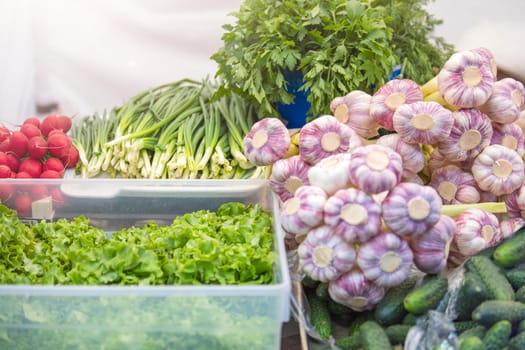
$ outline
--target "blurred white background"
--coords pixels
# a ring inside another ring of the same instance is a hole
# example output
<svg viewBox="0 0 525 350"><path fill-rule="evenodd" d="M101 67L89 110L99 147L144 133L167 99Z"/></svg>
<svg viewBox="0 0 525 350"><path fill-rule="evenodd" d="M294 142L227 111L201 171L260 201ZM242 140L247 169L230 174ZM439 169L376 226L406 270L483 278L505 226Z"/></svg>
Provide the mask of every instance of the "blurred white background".
<svg viewBox="0 0 525 350"><path fill-rule="evenodd" d="M86 115L112 108L138 92L156 85L184 78L202 79L215 73L217 64L209 58L221 45L222 25L234 20L226 14L238 9L242 0L105 0L45 0L0 0L0 123L17 123L37 113L36 105L43 107L57 105L63 113L71 115ZM525 47L522 43L525 32L525 0L480 1L476 0L437 0L428 6L429 11L445 21L436 34L443 36L459 49L468 49L485 45L492 50L501 68L521 79L525 79Z"/></svg>

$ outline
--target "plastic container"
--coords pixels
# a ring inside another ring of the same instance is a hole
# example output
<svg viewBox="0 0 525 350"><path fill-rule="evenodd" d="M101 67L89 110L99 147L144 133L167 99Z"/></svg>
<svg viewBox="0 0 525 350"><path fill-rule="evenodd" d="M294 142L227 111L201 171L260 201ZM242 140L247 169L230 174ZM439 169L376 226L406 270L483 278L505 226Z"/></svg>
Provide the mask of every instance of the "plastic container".
<svg viewBox="0 0 525 350"><path fill-rule="evenodd" d="M69 218L84 214L94 225L104 228L107 232L149 220L170 221L176 216L201 209L215 210L223 203L230 201L260 204L274 213L274 244L277 257L274 269L274 284L263 285L138 286L68 286L0 285L0 348L5 349L252 349L279 349L281 342L281 327L290 317L289 300L291 287L282 232L276 214L278 202L266 181L200 180L180 180L152 181L111 179L77 180L10 180L5 182L28 193L32 187L44 184L50 190L60 191L64 202L49 209L49 200L41 202L36 213L53 214L50 219ZM27 220L39 220L43 218L26 217Z"/></svg>

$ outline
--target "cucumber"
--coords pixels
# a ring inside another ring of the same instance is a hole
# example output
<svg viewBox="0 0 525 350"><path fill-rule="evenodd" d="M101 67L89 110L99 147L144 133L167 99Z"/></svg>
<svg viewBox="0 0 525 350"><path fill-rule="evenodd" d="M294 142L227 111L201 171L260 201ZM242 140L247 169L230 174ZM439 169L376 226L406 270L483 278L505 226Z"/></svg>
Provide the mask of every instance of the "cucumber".
<svg viewBox="0 0 525 350"><path fill-rule="evenodd" d="M485 285L477 274L469 271L465 271L462 283L458 290L456 301L454 305L455 306L456 320L459 321L463 321L470 320L472 311L480 304L488 298L488 292Z"/></svg>
<svg viewBox="0 0 525 350"><path fill-rule="evenodd" d="M454 326L455 329L458 334L461 334L468 330L478 326L480 325L476 322L471 320L468 321L457 321L453 322Z"/></svg>
<svg viewBox="0 0 525 350"><path fill-rule="evenodd" d="M460 343L459 350L485 350L484 344L480 338L475 336L471 336L463 339Z"/></svg>
<svg viewBox="0 0 525 350"><path fill-rule="evenodd" d="M335 344L339 349L344 350L356 350L361 348L361 338L359 333L357 334L340 337L335 339Z"/></svg>
<svg viewBox="0 0 525 350"><path fill-rule="evenodd" d="M520 302L525 303L525 285L524 285L516 291L515 296L515 300Z"/></svg>
<svg viewBox="0 0 525 350"><path fill-rule="evenodd" d="M481 339L483 338L486 332L486 328L484 326L478 325L466 330L462 333L458 337L460 341L466 338L473 336L477 337Z"/></svg>
<svg viewBox="0 0 525 350"><path fill-rule="evenodd" d="M486 350L499 350L507 344L512 331L512 325L508 320L503 320L496 323L488 329L485 335L482 340L485 346Z"/></svg>
<svg viewBox="0 0 525 350"><path fill-rule="evenodd" d="M525 349L525 332L521 332L516 335L510 339L507 345L509 349L514 350L521 350Z"/></svg>
<svg viewBox="0 0 525 350"><path fill-rule="evenodd" d="M411 313L407 313L409 314L406 314L402 321L402 324L407 325L412 325L410 326L416 325L418 317L417 315Z"/></svg>
<svg viewBox="0 0 525 350"><path fill-rule="evenodd" d="M301 283L303 286L303 287L311 289L315 289L320 282L311 278L311 277L308 276L306 274L301 281Z"/></svg>
<svg viewBox="0 0 525 350"><path fill-rule="evenodd" d="M514 300L514 291L511 285L502 271L501 268L496 265L489 258L482 256L471 256L465 263L467 270L474 272L479 275L482 281L487 288L489 299L502 300Z"/></svg>
<svg viewBox="0 0 525 350"><path fill-rule="evenodd" d="M391 345L388 337L385 331L380 324L372 320L368 320L363 323L360 328L360 333L363 350L380 350L391 349Z"/></svg>
<svg viewBox="0 0 525 350"><path fill-rule="evenodd" d="M472 319L482 325L490 327L497 322L504 320L507 320L513 324L516 324L525 319L525 304L515 301L487 300L478 306L472 313Z"/></svg>
<svg viewBox="0 0 525 350"><path fill-rule="evenodd" d="M387 326L399 323L402 321L407 312L405 308L403 303L404 299L411 290L407 288L393 288L388 290L383 298L376 306L374 312L374 317L377 322L383 326Z"/></svg>
<svg viewBox="0 0 525 350"><path fill-rule="evenodd" d="M441 275L426 275L422 284L409 292L403 301L405 309L409 312L416 314L422 314L437 307L442 299L445 295L448 289L448 279Z"/></svg>
<svg viewBox="0 0 525 350"><path fill-rule="evenodd" d="M408 325L396 324L397 325L392 325L385 328L385 332L387 335L391 344L394 345L404 345L407 335L411 327L412 326Z"/></svg>
<svg viewBox="0 0 525 350"><path fill-rule="evenodd" d="M525 264L521 264L512 268L503 270L506 277L514 289L514 290L518 290L520 288L525 285Z"/></svg>
<svg viewBox="0 0 525 350"><path fill-rule="evenodd" d="M321 339L327 339L331 336L332 332L332 325L330 315L328 309L327 302L319 298L313 290L309 290L306 294L310 309L310 321L317 331Z"/></svg>
<svg viewBox="0 0 525 350"><path fill-rule="evenodd" d="M318 298L322 299L327 301L329 298L328 287L328 283L322 282L324 283L319 283L315 289L315 292Z"/></svg>
<svg viewBox="0 0 525 350"><path fill-rule="evenodd" d="M367 312L362 312L358 314L350 325L348 335L351 335L358 334L360 330L361 325L365 322L369 320L373 320L373 312L371 311L365 311Z"/></svg>
<svg viewBox="0 0 525 350"><path fill-rule="evenodd" d="M327 302L328 308L330 313L334 315L346 315L346 314L350 315L354 314L354 311L345 305L339 303L330 298L329 298Z"/></svg>
<svg viewBox="0 0 525 350"><path fill-rule="evenodd" d="M525 331L525 319L521 321L520 321L517 328L517 333L521 333L521 332Z"/></svg>
<svg viewBox="0 0 525 350"><path fill-rule="evenodd" d="M508 238L504 241L500 243L493 253L493 258L496 263L501 266L506 267L511 267L516 265L521 262L525 261L525 228L522 228L517 231L512 236Z"/></svg>

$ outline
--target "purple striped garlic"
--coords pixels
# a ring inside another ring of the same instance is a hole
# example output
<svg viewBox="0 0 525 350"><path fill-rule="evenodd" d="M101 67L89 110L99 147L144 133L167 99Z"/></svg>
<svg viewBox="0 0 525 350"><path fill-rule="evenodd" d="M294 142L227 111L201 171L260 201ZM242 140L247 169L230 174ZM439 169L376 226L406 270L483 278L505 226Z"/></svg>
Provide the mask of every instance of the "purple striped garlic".
<svg viewBox="0 0 525 350"><path fill-rule="evenodd" d="M389 190L395 186L400 182L403 168L401 155L388 147L375 144L369 144L357 148L353 150L349 168L351 182L358 188L365 192L375 194Z"/></svg>
<svg viewBox="0 0 525 350"><path fill-rule="evenodd" d="M403 166L402 179L412 178L416 174L423 170L425 163L424 155L421 149L420 145L406 142L396 133L380 136L375 143L378 145L385 146L390 148L396 152L401 156Z"/></svg>
<svg viewBox="0 0 525 350"><path fill-rule="evenodd" d="M506 214L508 218L525 218L525 185L523 184L516 190L507 195L502 196L504 202L506 206Z"/></svg>
<svg viewBox="0 0 525 350"><path fill-rule="evenodd" d="M493 123L493 135L491 140L491 144L499 144L507 147L515 151L522 157L525 155L525 137L523 131L520 126L515 123L503 124Z"/></svg>
<svg viewBox="0 0 525 350"><path fill-rule="evenodd" d="M506 124L515 122L519 117L521 109L525 102L525 89L522 83L512 78L504 78L494 83L492 95L490 97L484 104L478 107L482 111L493 121L497 123Z"/></svg>
<svg viewBox="0 0 525 350"><path fill-rule="evenodd" d="M473 108L468 109L463 109L453 112L454 120L454 124L448 138L437 144L438 149L440 154L447 159L454 162L461 162L470 160L475 158L485 147L489 145L493 134L493 129L489 118L482 112Z"/></svg>
<svg viewBox="0 0 525 350"><path fill-rule="evenodd" d="M322 159L334 154L349 152L351 143L356 142L359 137L355 131L347 125L340 122L333 116L329 115L324 115L312 120L302 127L299 136L299 152L304 161L310 165L314 165Z"/></svg>
<svg viewBox="0 0 525 350"><path fill-rule="evenodd" d="M368 280L360 270L355 269L345 273L335 280L329 282L328 292L333 301L346 306L355 311L360 312L373 309L383 298L385 294L385 289Z"/></svg>
<svg viewBox="0 0 525 350"><path fill-rule="evenodd" d="M456 230L450 248L450 260L454 263L459 265L467 258L474 255L484 249L498 243L502 238L501 232L499 226L499 219L493 214L480 208L469 208L455 218Z"/></svg>
<svg viewBox="0 0 525 350"><path fill-rule="evenodd" d="M432 173L429 185L435 189L441 197L443 204L468 204L480 202L480 191L474 178L471 173L463 170L454 164L437 169Z"/></svg>
<svg viewBox="0 0 525 350"><path fill-rule="evenodd" d="M441 215L442 203L440 196L435 189L430 186L424 186L413 183L409 183L403 182L394 187L388 194L382 203L383 220L389 229L393 232L403 237L415 237L425 233L436 224Z"/></svg>
<svg viewBox="0 0 525 350"><path fill-rule="evenodd" d="M427 166L430 173L432 173L438 169L439 169L448 165L459 165L459 163L458 162L454 162L446 158L440 153L438 148L436 147L437 148L433 148L431 153L427 162Z"/></svg>
<svg viewBox="0 0 525 350"><path fill-rule="evenodd" d="M381 226L381 210L380 206L374 199L364 192L354 188L340 189L333 195L327 199L324 208L324 220L325 224L333 228L335 234L340 236L346 241L350 243L359 242L365 242L380 232Z"/></svg>
<svg viewBox="0 0 525 350"><path fill-rule="evenodd" d="M371 99L370 108L370 116L374 121L385 129L390 130L394 130L393 117L394 113L399 106L416 102L423 100L423 96L419 85L415 82L409 79L394 79L387 82L375 92Z"/></svg>
<svg viewBox="0 0 525 350"><path fill-rule="evenodd" d="M398 107L393 116L393 125L394 129L406 143L411 143L434 144L447 139L454 123L454 119L451 111L445 108L437 102L429 101L422 101L403 105Z"/></svg>
<svg viewBox="0 0 525 350"><path fill-rule="evenodd" d="M305 185L297 189L294 196L285 201L281 206L280 215L281 226L286 232L298 235L306 234L313 228L323 223L324 207L328 197L326 193L320 188L315 186Z"/></svg>
<svg viewBox="0 0 525 350"><path fill-rule="evenodd" d="M437 76L437 81L440 92L446 102L453 106L464 108L471 108L479 106L483 104L488 100L492 93L495 78L492 73L490 64L484 57L477 53L472 51L462 51L453 54L445 63Z"/></svg>
<svg viewBox="0 0 525 350"><path fill-rule="evenodd" d="M329 196L341 189L348 188L351 184L351 182L348 169L350 165L351 155L350 153L339 153L328 156L309 168L307 176L310 184L322 188Z"/></svg>
<svg viewBox="0 0 525 350"><path fill-rule="evenodd" d="M413 254L406 240L390 232L383 232L360 245L357 254L357 264L367 279L373 281L376 285L384 287L390 287L398 285L405 281L409 274L413 261Z"/></svg>
<svg viewBox="0 0 525 350"><path fill-rule="evenodd" d="M436 274L442 271L446 268L451 244L456 228L455 220L450 217L442 214L437 223L427 232L410 240L410 246L414 255L414 263L419 270L428 274Z"/></svg>
<svg viewBox="0 0 525 350"><path fill-rule="evenodd" d="M288 158L284 158L277 161L273 164L271 174L269 180L269 184L273 192L277 194L281 201L285 201L293 196L298 188L304 185L309 185L308 172L311 166L303 161L299 154Z"/></svg>
<svg viewBox="0 0 525 350"><path fill-rule="evenodd" d="M514 218L509 218L501 220L500 221L500 230L502 237L502 239L505 239L513 235L516 231L525 226L525 220L521 217L516 217Z"/></svg>
<svg viewBox="0 0 525 350"><path fill-rule="evenodd" d="M352 245L346 242L339 236L333 234L333 229L325 225L321 225L311 230L300 244L297 250L299 262L299 267L302 272L314 280L322 282L328 282L336 279L344 273L351 270L355 261L356 253Z"/></svg>
<svg viewBox="0 0 525 350"><path fill-rule="evenodd" d="M497 77L497 66L493 53L488 48L484 47L479 47L470 50L480 55L485 59L487 60L490 67L491 72L493 76L493 77Z"/></svg>
<svg viewBox="0 0 525 350"><path fill-rule="evenodd" d="M257 166L264 166L271 165L275 162L283 157L287 152L291 143L291 138L288 130L284 124L278 118L268 117L260 120L253 124L249 132L243 139L244 151L247 159L253 164Z"/></svg>
<svg viewBox="0 0 525 350"><path fill-rule="evenodd" d="M501 145L494 144L486 147L474 160L472 167L472 174L478 185L481 190L490 192L498 196L508 194L518 189L523 183L525 179L525 168L523 160L517 152Z"/></svg>
<svg viewBox="0 0 525 350"><path fill-rule="evenodd" d="M331 112L339 121L349 126L360 136L366 139L377 136L380 126L370 117L369 110L372 96L365 92L360 90L354 90L344 96L339 96L333 99L330 105Z"/></svg>

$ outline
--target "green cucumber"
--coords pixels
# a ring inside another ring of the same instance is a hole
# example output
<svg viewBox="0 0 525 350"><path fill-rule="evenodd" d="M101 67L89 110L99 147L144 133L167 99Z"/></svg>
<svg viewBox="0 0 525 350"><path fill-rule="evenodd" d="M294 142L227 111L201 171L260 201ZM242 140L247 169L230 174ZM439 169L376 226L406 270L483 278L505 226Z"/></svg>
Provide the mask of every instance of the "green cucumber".
<svg viewBox="0 0 525 350"><path fill-rule="evenodd" d="M509 349L514 350L521 350L525 349L525 332L521 332L516 335L510 339L507 345Z"/></svg>
<svg viewBox="0 0 525 350"><path fill-rule="evenodd" d="M481 340L484 336L486 332L486 328L482 325L478 325L473 327L462 332L458 337L460 341L466 338L474 336L480 338Z"/></svg>
<svg viewBox="0 0 525 350"><path fill-rule="evenodd" d="M368 320L363 323L360 328L360 333L363 350L380 350L391 349L390 341L385 331L380 324L372 320Z"/></svg>
<svg viewBox="0 0 525 350"><path fill-rule="evenodd" d="M355 313L352 309L345 305L339 303L330 298L329 298L327 302L328 304L328 309L331 314L336 315L352 315Z"/></svg>
<svg viewBox="0 0 525 350"><path fill-rule="evenodd" d="M472 319L482 325L489 327L498 322L503 320L507 320L513 324L516 324L525 319L525 304L515 301L491 300L487 300L478 306L472 313Z"/></svg>
<svg viewBox="0 0 525 350"><path fill-rule="evenodd" d="M405 308L403 303L404 299L408 294L411 290L408 288L393 288L388 290L384 297L376 306L374 312L374 317L377 322L384 326L387 326L400 323L403 319L407 312Z"/></svg>
<svg viewBox="0 0 525 350"><path fill-rule="evenodd" d="M471 336L463 339L460 343L459 350L485 350L484 344L480 338L475 336Z"/></svg>
<svg viewBox="0 0 525 350"><path fill-rule="evenodd" d="M395 325L391 325L385 328L385 332L387 335L391 344L394 345L404 345L407 335L409 331L412 326L408 325L397 324Z"/></svg>
<svg viewBox="0 0 525 350"><path fill-rule="evenodd" d="M453 323L455 329L458 334L461 334L468 330L478 326L480 325L476 322L471 320L467 321L456 321Z"/></svg>
<svg viewBox="0 0 525 350"><path fill-rule="evenodd" d="M402 321L402 324L407 325L412 325L410 326L416 325L418 319L418 315L412 314L413 313L410 313L406 314Z"/></svg>
<svg viewBox="0 0 525 350"><path fill-rule="evenodd" d="M515 296L515 300L520 302L525 303L525 285L524 285L516 291Z"/></svg>
<svg viewBox="0 0 525 350"><path fill-rule="evenodd" d="M488 329L485 335L482 340L485 346L486 350L499 350L507 344L512 331L512 324L507 320L503 320L497 322Z"/></svg>
<svg viewBox="0 0 525 350"><path fill-rule="evenodd" d="M487 288L489 299L502 300L514 300L514 291L511 285L502 271L501 268L496 265L489 258L482 256L472 256L464 263L468 271L474 272L479 275L482 281Z"/></svg>
<svg viewBox="0 0 525 350"><path fill-rule="evenodd" d="M506 277L514 289L514 290L518 290L520 288L525 285L525 264L521 264L512 268L503 270Z"/></svg>
<svg viewBox="0 0 525 350"><path fill-rule="evenodd" d="M331 336L332 332L332 325L330 316L326 300L321 299L316 295L315 291L310 290L306 293L310 309L310 321L317 331L321 339L327 339Z"/></svg>
<svg viewBox="0 0 525 350"><path fill-rule="evenodd" d="M505 240L499 244L493 253L493 258L496 263L501 266L506 267L511 267L516 265L521 262L525 261L525 228L522 228L517 231L510 237Z"/></svg>
<svg viewBox="0 0 525 350"><path fill-rule="evenodd" d="M448 289L448 280L445 276L439 275L428 275L423 279L423 283L408 293L404 300L404 306L407 311L416 314L422 314L437 307L442 299L445 295Z"/></svg>
<svg viewBox="0 0 525 350"><path fill-rule="evenodd" d="M349 328L348 336L349 335L351 335L358 334L363 323L369 320L373 320L373 311L366 311L358 314L354 319Z"/></svg>
<svg viewBox="0 0 525 350"><path fill-rule="evenodd" d="M324 282L318 284L315 289L315 294L316 292L317 297L323 300L328 300L329 298L328 287L328 283L324 283Z"/></svg>
<svg viewBox="0 0 525 350"><path fill-rule="evenodd" d="M465 271L462 283L458 290L456 301L454 305L455 306L456 320L459 321L463 321L470 320L472 311L480 304L488 298L488 293L487 288L481 279L480 276L475 273L469 271Z"/></svg>
<svg viewBox="0 0 525 350"><path fill-rule="evenodd" d="M359 333L357 334L340 337L335 339L335 344L339 349L344 350L356 350L361 348L361 338Z"/></svg>

